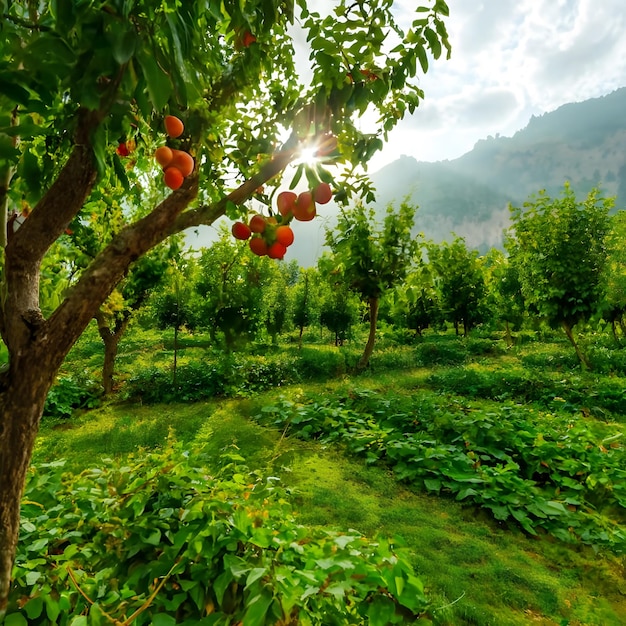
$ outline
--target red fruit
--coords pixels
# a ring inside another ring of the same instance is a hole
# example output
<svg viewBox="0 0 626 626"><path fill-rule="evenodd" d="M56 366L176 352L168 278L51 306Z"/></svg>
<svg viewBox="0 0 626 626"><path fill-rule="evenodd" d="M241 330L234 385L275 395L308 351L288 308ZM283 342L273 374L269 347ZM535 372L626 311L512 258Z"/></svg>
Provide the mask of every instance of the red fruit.
<svg viewBox="0 0 626 626"><path fill-rule="evenodd" d="M249 224L250 230L254 233L264 233L266 226L266 220L262 215L256 214L250 219Z"/></svg>
<svg viewBox="0 0 626 626"><path fill-rule="evenodd" d="M326 204L331 200L332 196L332 192L331 188L329 184L324 182L319 184L316 188L314 192L314 199L317 204Z"/></svg>
<svg viewBox="0 0 626 626"><path fill-rule="evenodd" d="M259 256L263 256L267 255L268 251L268 246L265 240L258 236L253 236L249 241L249 247L253 253Z"/></svg>
<svg viewBox="0 0 626 626"><path fill-rule="evenodd" d="M120 142L116 150L116 151L119 156L126 157L130 154L129 148L125 142Z"/></svg>
<svg viewBox="0 0 626 626"><path fill-rule="evenodd" d="M295 206L293 213L296 220L301 221L311 221L316 215L316 208L312 193L308 191L299 194Z"/></svg>
<svg viewBox="0 0 626 626"><path fill-rule="evenodd" d="M155 152L155 158L158 163L162 168L166 168L171 164L173 157L173 150L166 146L163 146L158 148Z"/></svg>
<svg viewBox="0 0 626 626"><path fill-rule="evenodd" d="M183 184L184 177L180 171L175 167L168 167L164 173L164 180L166 185L173 190L177 189Z"/></svg>
<svg viewBox="0 0 626 626"><path fill-rule="evenodd" d="M276 230L276 241L280 243L285 246L285 248L289 247L293 243L294 239L294 235L293 231L290 226L286 225L280 225Z"/></svg>
<svg viewBox="0 0 626 626"><path fill-rule="evenodd" d="M268 248L267 252L267 256L273 259L282 259L287 251L286 246L278 241L276 241Z"/></svg>
<svg viewBox="0 0 626 626"><path fill-rule="evenodd" d="M277 197L277 208L281 215L285 216L293 212L297 198L296 192L288 191L284 191L279 193Z"/></svg>
<svg viewBox="0 0 626 626"><path fill-rule="evenodd" d="M232 233L235 238L241 240L245 240L249 239L251 235L251 231L249 227L245 223L238 221L233 224L231 230Z"/></svg>
<svg viewBox="0 0 626 626"><path fill-rule="evenodd" d="M175 116L170 115L165 117L165 128L167 133L170 137L175 138L179 137L184 131L184 124L180 119Z"/></svg>
<svg viewBox="0 0 626 626"><path fill-rule="evenodd" d="M243 36L241 42L244 47L249 47L251 44L256 42L256 38L251 32L247 31L246 31Z"/></svg>
<svg viewBox="0 0 626 626"><path fill-rule="evenodd" d="M194 166L194 160L192 156L185 151L177 150L172 150L173 156L172 160L170 165L175 167L179 169L185 178L193 172Z"/></svg>

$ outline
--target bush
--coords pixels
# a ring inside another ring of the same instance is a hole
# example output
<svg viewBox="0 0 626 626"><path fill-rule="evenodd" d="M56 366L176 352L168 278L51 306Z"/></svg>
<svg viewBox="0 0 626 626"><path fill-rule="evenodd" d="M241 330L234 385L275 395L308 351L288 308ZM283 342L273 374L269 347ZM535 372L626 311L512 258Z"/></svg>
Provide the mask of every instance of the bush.
<svg viewBox="0 0 626 626"><path fill-rule="evenodd" d="M99 405L101 390L100 384L85 376L65 376L58 378L50 390L45 403L43 413L44 417L63 418L71 417L75 409L84 408L94 408Z"/></svg>
<svg viewBox="0 0 626 626"><path fill-rule="evenodd" d="M340 376L346 373L347 369L344 350L336 347L326 346L321 346L315 348L304 346L298 352L296 361L299 377L303 380L321 380Z"/></svg>
<svg viewBox="0 0 626 626"><path fill-rule="evenodd" d="M458 365L466 362L467 358L467 350L460 340L445 343L428 341L417 345L415 349L416 353L416 360L417 364L425 367L436 365Z"/></svg>
<svg viewBox="0 0 626 626"><path fill-rule="evenodd" d="M73 626L91 624L132 623L136 626L181 624L223 626L242 623L248 626L301 623L312 626L387 625L416 621L427 607L421 581L414 575L406 551L384 537L372 542L355 531L344 533L298 525L287 502L287 493L271 479L250 472L237 454L225 454L214 476L206 469L216 462L204 456L201 448L188 452L169 444L164 450L85 471L78 476L64 474L62 463L42 464L30 476L22 509L21 531L6 624Z"/></svg>

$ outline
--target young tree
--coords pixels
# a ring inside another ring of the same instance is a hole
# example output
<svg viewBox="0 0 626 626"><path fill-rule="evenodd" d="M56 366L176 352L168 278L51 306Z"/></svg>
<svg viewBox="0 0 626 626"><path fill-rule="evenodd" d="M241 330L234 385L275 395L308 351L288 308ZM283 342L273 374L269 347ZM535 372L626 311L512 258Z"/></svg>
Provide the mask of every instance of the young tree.
<svg viewBox="0 0 626 626"><path fill-rule="evenodd" d="M601 315L605 321L610 322L614 339L618 341L617 326L621 331L622 337L626 337L626 325L623 320L626 313L626 249L624 245L626 238L626 211L621 210L611 217L611 224L610 231L607 236L607 258L603 278L605 286L605 297L602 304Z"/></svg>
<svg viewBox="0 0 626 626"><path fill-rule="evenodd" d="M304 147L322 137L336 137L323 152L354 166L372 156L403 113L414 111L423 95L412 79L449 46L443 19L449 13L444 0L430 0L411 24L397 24L391 3L338 1L328 17L309 11L306 0L245 0L221 3L95 0L40 3L16 0L0 3L0 63L2 86L0 97L0 335L7 348L8 362L0 375L0 618L5 613L19 526L19 502L45 399L63 359L133 262L170 235L201 224L211 224L221 215L240 216L245 212L244 203L266 182L282 173ZM49 251L73 221L90 211L90 203L105 202L110 186L129 179L125 160L131 158L138 175L126 191L127 203L145 207L142 218L121 222L55 310L45 317L40 308L40 269ZM170 189L155 206L143 198L141 181L160 174L152 156L167 140L169 147L189 153L181 157L186 172L193 154L192 171L184 178L172 153L158 162L171 164L164 177ZM306 82L297 75L292 37L296 17L311 48ZM367 135L359 131L356 118L368 111L381 120L380 127ZM184 118L183 135L170 124L166 141L162 128L166 112ZM34 208L18 228L21 201ZM286 144L279 145L285 128L294 130Z"/></svg>
<svg viewBox="0 0 626 626"><path fill-rule="evenodd" d="M301 349L304 329L314 323L320 321L321 309L321 305L320 272L315 268L308 268L306 269L300 269L299 277L291 292L293 309L292 316L294 324L299 329L298 344Z"/></svg>
<svg viewBox="0 0 626 626"><path fill-rule="evenodd" d="M427 245L429 264L435 278L435 283L445 318L453 323L457 336L462 323L464 337L473 327L485 320L486 314L485 300L486 296L486 289L482 263L477 251L468 249L463 237L456 237L452 243L446 242L439 244L431 243Z"/></svg>
<svg viewBox="0 0 626 626"><path fill-rule="evenodd" d="M592 190L584 201L579 202L567 183L561 198L551 198L544 192L524 204L524 209L511 207L512 225L508 232L505 244L512 262L517 269L523 295L528 306L533 309L553 327L561 326L575 350L582 365L589 368L590 363L576 342L573 331L576 324L588 321L599 309L604 290L603 273L607 259L606 239L609 228L609 211L614 203L613 199L601 199L598 190Z"/></svg>
<svg viewBox="0 0 626 626"><path fill-rule="evenodd" d="M416 247L411 231L414 221L415 209L404 202L396 212L389 206L382 227L377 227L374 211L359 205L349 211L344 211L340 214L337 229L333 231L327 230L325 243L331 248L336 267L343 277L344 282L367 303L369 316L369 335L363 354L357 364L357 370L366 369L374 347L380 298L388 290L401 282L408 272Z"/></svg>
<svg viewBox="0 0 626 626"><path fill-rule="evenodd" d="M498 321L504 321L505 327L505 339L508 346L512 345L511 327L516 328L521 327L525 310L525 304L522 293L517 268L500 250L491 249L486 257L486 271L488 291L494 315Z"/></svg>

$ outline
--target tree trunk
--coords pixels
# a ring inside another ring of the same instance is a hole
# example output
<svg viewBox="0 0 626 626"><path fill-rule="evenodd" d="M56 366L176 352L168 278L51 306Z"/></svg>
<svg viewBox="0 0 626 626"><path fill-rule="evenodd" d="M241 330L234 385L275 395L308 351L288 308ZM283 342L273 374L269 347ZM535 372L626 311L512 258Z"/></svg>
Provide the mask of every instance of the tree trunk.
<svg viewBox="0 0 626 626"><path fill-rule="evenodd" d="M562 324L563 329L568 339L574 348L583 368L590 370L592 369L591 365L585 354L583 353L575 340L572 327L567 322L563 321Z"/></svg>
<svg viewBox="0 0 626 626"><path fill-rule="evenodd" d="M130 313L125 313L122 318L118 319L113 329L109 327L106 317L100 308L94 317L97 322L99 334L104 344L104 359L102 373L102 383L105 397L113 392L114 383L115 363L118 352L119 344L127 328L130 321Z"/></svg>
<svg viewBox="0 0 626 626"><path fill-rule="evenodd" d="M505 337L507 346L512 346L512 338L510 326L508 319L506 322L505 320Z"/></svg>
<svg viewBox="0 0 626 626"><path fill-rule="evenodd" d="M46 397L55 377L56 367L44 350L38 349L27 352L11 362L10 369L0 380L0 560L0 623L2 623L7 606L13 564L15 556L19 532L20 512L20 504L26 477Z"/></svg>
<svg viewBox="0 0 626 626"><path fill-rule="evenodd" d="M364 352L357 364L356 368L359 372L364 370L368 366L370 358L373 352L375 341L379 304L379 298L375 297L371 297L368 302L370 323L368 339L365 348Z"/></svg>
<svg viewBox="0 0 626 626"><path fill-rule="evenodd" d="M302 324L299 328L298 348L300 350L302 347L302 342L304 327Z"/></svg>

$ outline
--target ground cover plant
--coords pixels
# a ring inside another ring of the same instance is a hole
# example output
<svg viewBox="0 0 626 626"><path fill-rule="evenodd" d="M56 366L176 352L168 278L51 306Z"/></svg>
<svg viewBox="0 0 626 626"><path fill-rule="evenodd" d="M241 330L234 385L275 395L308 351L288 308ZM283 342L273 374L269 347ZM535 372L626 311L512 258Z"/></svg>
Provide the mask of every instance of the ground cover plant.
<svg viewBox="0 0 626 626"><path fill-rule="evenodd" d="M205 473L218 476L220 451L231 450L233 443L254 475L279 477L298 523L327 529L356 529L361 535L404 538L414 570L423 583L428 606L425 619L437 624L524 624L533 623L619 625L626 611L620 591L624 582L621 560L602 550L598 553L581 545L571 547L544 534L531 538L513 525L503 524L465 502L410 490L377 464L366 464L356 455L339 455L337 445L291 437L281 429L261 427L248 418L286 397L296 405L307 397L299 385L239 399L148 406L110 404L63 422L47 420L35 451L36 465L66 456L65 484L82 483L81 472L103 456L118 458L121 466L134 467L147 453L128 459L139 447L158 448L170 437L180 442L183 450L200 445L207 458ZM306 392L331 400L357 394L370 406L376 405L393 384L398 408L409 407L423 378L418 371L391 371L373 376L308 384ZM85 474L93 483L94 471ZM74 594L72 580L65 580Z"/></svg>
<svg viewBox="0 0 626 626"><path fill-rule="evenodd" d="M416 620L428 608L421 581L414 575L406 550L383 538L372 542L357 532L340 533L297 523L278 480L250 470L236 450L223 452L215 475L208 475L207 467L216 462L206 458L200 448L186 450L171 442L159 450L82 471L79 475L63 473L63 462L45 463L32 472L25 494L21 525L22 539L14 573L13 600L9 603L7 624L153 624L167 626L177 623L211 625L241 623L251 626L263 624L390 624Z"/></svg>

